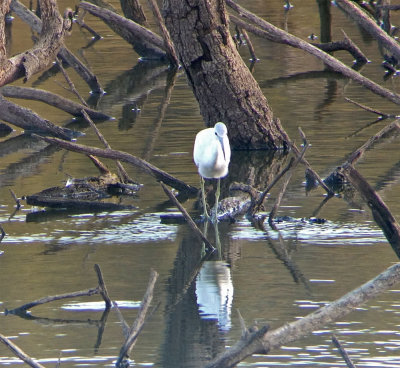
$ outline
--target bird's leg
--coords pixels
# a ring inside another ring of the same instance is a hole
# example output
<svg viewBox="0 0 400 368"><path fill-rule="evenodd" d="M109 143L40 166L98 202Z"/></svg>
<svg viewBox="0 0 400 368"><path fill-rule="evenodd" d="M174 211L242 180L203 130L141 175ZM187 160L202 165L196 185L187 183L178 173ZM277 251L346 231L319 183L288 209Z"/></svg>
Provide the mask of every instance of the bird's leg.
<svg viewBox="0 0 400 368"><path fill-rule="evenodd" d="M214 211L212 219L215 224L218 220L218 216L217 218L218 212L218 205L220 193L220 178L218 178L217 181L217 188L215 194L215 198Z"/></svg>
<svg viewBox="0 0 400 368"><path fill-rule="evenodd" d="M204 216L206 221L210 219L210 216L208 215L207 208L206 200L205 196L204 179L201 175L200 178L200 180L202 196L202 200L203 206Z"/></svg>

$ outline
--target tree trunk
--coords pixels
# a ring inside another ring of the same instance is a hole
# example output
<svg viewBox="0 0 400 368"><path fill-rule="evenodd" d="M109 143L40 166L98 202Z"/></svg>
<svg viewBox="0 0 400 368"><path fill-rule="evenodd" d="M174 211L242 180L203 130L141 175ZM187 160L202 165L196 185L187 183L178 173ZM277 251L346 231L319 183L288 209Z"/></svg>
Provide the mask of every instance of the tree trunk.
<svg viewBox="0 0 400 368"><path fill-rule="evenodd" d="M280 124L280 120L274 117L268 103L259 86L241 58L230 35L228 25L228 19L224 0L193 1L183 0L164 0L164 15L167 27L174 42L177 52L190 84L199 103L201 113L207 125L212 127L217 121L222 121L227 124L232 148L241 149L275 149L288 147L287 136Z"/></svg>
<svg viewBox="0 0 400 368"><path fill-rule="evenodd" d="M7 57L6 46L5 25L5 20L6 15L9 10L9 5L11 0L3 0L3 1L0 5L0 65L4 62Z"/></svg>

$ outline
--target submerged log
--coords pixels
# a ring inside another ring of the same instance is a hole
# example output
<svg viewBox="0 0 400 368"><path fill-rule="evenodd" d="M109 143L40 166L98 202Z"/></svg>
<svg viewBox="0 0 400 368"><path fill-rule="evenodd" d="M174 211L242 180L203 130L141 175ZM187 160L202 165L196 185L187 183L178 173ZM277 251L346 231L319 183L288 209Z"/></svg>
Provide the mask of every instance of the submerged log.
<svg viewBox="0 0 400 368"><path fill-rule="evenodd" d="M123 209L132 209L136 207L117 203L107 202L102 202L103 199L110 198L112 194L117 194L132 195L141 188L139 185L127 185L119 182L117 176L108 172L98 177L91 177L80 179L69 180L65 187L54 187L46 189L38 193L31 195L25 197L27 204L35 206L64 209L75 209L91 211L111 211Z"/></svg>

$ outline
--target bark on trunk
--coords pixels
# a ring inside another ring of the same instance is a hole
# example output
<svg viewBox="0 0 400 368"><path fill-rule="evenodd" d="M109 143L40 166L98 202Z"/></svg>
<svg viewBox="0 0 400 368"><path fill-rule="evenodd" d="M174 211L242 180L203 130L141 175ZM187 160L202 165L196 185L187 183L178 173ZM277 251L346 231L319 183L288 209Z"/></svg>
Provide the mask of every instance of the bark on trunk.
<svg viewBox="0 0 400 368"><path fill-rule="evenodd" d="M228 29L228 19L224 0L193 1L183 0L164 0L164 15L167 27L173 40L182 65L186 72L190 84L199 103L201 113L207 125L212 127L217 121L222 121L227 124L232 147L238 149L271 149L286 148L288 144L279 121L274 116L263 93L237 51Z"/></svg>
<svg viewBox="0 0 400 368"><path fill-rule="evenodd" d="M9 10L9 5L11 0L4 0L0 5L0 65L7 57L6 45L5 26L5 17L7 13Z"/></svg>

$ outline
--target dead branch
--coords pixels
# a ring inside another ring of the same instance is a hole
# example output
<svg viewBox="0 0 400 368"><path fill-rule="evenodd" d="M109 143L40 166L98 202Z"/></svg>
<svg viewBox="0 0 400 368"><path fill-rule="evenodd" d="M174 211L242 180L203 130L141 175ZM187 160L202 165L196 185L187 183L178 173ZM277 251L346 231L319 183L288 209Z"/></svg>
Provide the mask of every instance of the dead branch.
<svg viewBox="0 0 400 368"><path fill-rule="evenodd" d="M129 335L121 349L118 359L116 363L116 367L122 367L123 365L121 364L126 357L129 357L130 352L136 342L138 336L144 325L146 319L146 315L150 306L153 296L153 292L155 283L159 275L156 271L152 269L151 272L150 277L146 291L141 304L139 312L129 332Z"/></svg>
<svg viewBox="0 0 400 368"><path fill-rule="evenodd" d="M197 226L185 209L179 202L174 195L165 185L162 181L160 183L164 191L173 203L176 205L183 215L185 219L190 227L196 234L206 245L209 251L210 250L215 250L215 248L208 240Z"/></svg>
<svg viewBox="0 0 400 368"><path fill-rule="evenodd" d="M302 151L293 164L288 170L285 181L284 182L273 206L269 214L268 221L271 227L273 227L273 220L277 212L284 194L292 176L295 168L297 167L298 163L302 161L304 157L306 151L308 147L308 143L305 141Z"/></svg>
<svg viewBox="0 0 400 368"><path fill-rule="evenodd" d="M51 135L64 139L70 140L77 133L69 129L60 127L45 119L44 119L31 110L17 105L12 102L7 100L0 95L0 119L1 119L28 131L33 131Z"/></svg>
<svg viewBox="0 0 400 368"><path fill-rule="evenodd" d="M20 200L15 194L12 189L10 189L9 188L11 195L16 203L16 208L19 209L21 208L21 204Z"/></svg>
<svg viewBox="0 0 400 368"><path fill-rule="evenodd" d="M255 203L253 208L251 210L251 215L254 216L260 209L265 199L265 198L270 191L281 178L284 175L288 172L294 163L295 159L293 157L289 162L287 166L277 175L275 176L273 180L267 187L260 195Z"/></svg>
<svg viewBox="0 0 400 368"><path fill-rule="evenodd" d="M79 100L84 107L86 107L88 106L85 100L84 100L76 89L74 84L68 75L59 59L56 56L55 60L58 67L62 73L65 79L69 86L70 90Z"/></svg>
<svg viewBox="0 0 400 368"><path fill-rule="evenodd" d="M23 77L25 82L34 74L48 68L52 63L63 43L64 37L71 27L71 19L67 17L63 19L59 13L56 0L40 0L42 15L42 26L39 39L37 43L31 49L12 57L4 62L0 71L0 87Z"/></svg>
<svg viewBox="0 0 400 368"><path fill-rule="evenodd" d="M147 20L142 7L138 0L120 0L121 7L124 14L126 18L130 19L143 26L147 27Z"/></svg>
<svg viewBox="0 0 400 368"><path fill-rule="evenodd" d="M74 116L83 116L82 109L93 119L98 120L108 120L113 118L106 114L81 105L75 102L53 93L40 89L15 86L5 86L0 89L0 93L6 97L17 98L40 101L69 113Z"/></svg>
<svg viewBox="0 0 400 368"><path fill-rule="evenodd" d="M111 29L132 45L137 53L144 58L151 58L162 59L166 57L166 54L164 50L164 44L162 38L146 28L132 21L121 16L110 10L102 8L84 1L79 4L80 8L84 9L93 15L98 17L104 21Z"/></svg>
<svg viewBox="0 0 400 368"><path fill-rule="evenodd" d="M233 9L238 12L240 16L245 18L256 24L258 26L255 26L244 21L233 15L229 16L232 22L245 29L259 36L274 42L290 45L290 46L301 49L317 57L333 70L342 74L346 77L351 79L360 84L374 93L388 99L396 104L400 104L400 95L393 92L375 83L354 70L350 68L332 56L326 53L320 49L305 41L278 28L245 9L237 4L232 0L226 0L227 4Z"/></svg>
<svg viewBox="0 0 400 368"><path fill-rule="evenodd" d="M380 111L369 107L365 105L355 101L347 97L345 97L345 99L346 101L355 105L366 111L377 115L382 119L392 118L396 118L397 117L396 115L388 114L384 113Z"/></svg>
<svg viewBox="0 0 400 368"><path fill-rule="evenodd" d="M356 367L350 358L347 352L342 345L335 335L332 336L332 341L335 346L339 351L342 357L345 361L348 368L356 368Z"/></svg>
<svg viewBox="0 0 400 368"><path fill-rule="evenodd" d="M347 0L337 0L335 2L339 8L345 12L356 22L362 27L376 39L398 59L396 60L400 60L400 46L397 41L386 33L378 24L355 3Z"/></svg>
<svg viewBox="0 0 400 368"><path fill-rule="evenodd" d="M0 224L0 244L1 242L5 236L6 234L2 226Z"/></svg>
<svg viewBox="0 0 400 368"><path fill-rule="evenodd" d="M270 351L284 345L297 340L308 335L313 331L341 318L354 310L361 305L385 291L391 288L400 281L400 262L388 268L376 277L331 303L300 319L263 334L257 338L243 338L230 348L220 355L206 366L208 368L224 368L236 366L240 361L253 354L266 354Z"/></svg>
<svg viewBox="0 0 400 368"><path fill-rule="evenodd" d="M130 336L129 335L130 328L128 324L125 320L119 308L118 304L114 301L112 301L112 302L114 309L115 310L119 320L122 325L122 330L123 334L126 339Z"/></svg>
<svg viewBox="0 0 400 368"><path fill-rule="evenodd" d="M367 63L368 59L362 52L351 40L343 31L344 35L344 41L340 41L318 44L313 42L312 44L325 52L331 52L338 51L342 50L347 51L355 58L356 62L363 64Z"/></svg>
<svg viewBox="0 0 400 368"><path fill-rule="evenodd" d="M373 145L384 137L386 137L395 133L400 133L400 120L396 120L382 129L378 133L373 136L365 143L351 154L347 160L345 164L353 165L363 156L365 152L373 146Z"/></svg>
<svg viewBox="0 0 400 368"><path fill-rule="evenodd" d="M303 157L300 162L306 167L306 176L308 176L319 183L323 189L327 192L328 196L333 196L334 194L332 190L328 187L319 175L311 166L307 160ZM289 144L292 151L294 153L296 157L300 157L301 153L297 146L289 137L286 132L282 130L282 133Z"/></svg>
<svg viewBox="0 0 400 368"><path fill-rule="evenodd" d="M155 0L148 0L148 2L158 23L164 42L164 46L167 53L167 56L173 68L179 68L179 61L172 41L169 33L166 27L157 4Z"/></svg>
<svg viewBox="0 0 400 368"><path fill-rule="evenodd" d="M62 46L58 54L61 58L73 68L88 85L94 93L102 93L103 90L97 78L79 59L64 46ZM10 7L13 12L17 15L32 28L35 32L40 33L42 28L42 20L17 0L12 0Z"/></svg>
<svg viewBox="0 0 400 368"><path fill-rule="evenodd" d="M346 164L339 170L357 190L361 195L371 210L374 219L383 232L398 257L400 257L400 227L395 218L391 213L389 209L379 195L352 165Z"/></svg>
<svg viewBox="0 0 400 368"><path fill-rule="evenodd" d="M82 145L62 140L61 139L45 137L33 135L49 143L54 144L71 151L94 155L97 156L127 162L141 169L153 177L158 181L162 181L166 184L180 191L190 194L198 194L198 189L185 183L169 174L168 173L141 159L125 152L108 149L102 149L95 147Z"/></svg>
<svg viewBox="0 0 400 368"><path fill-rule="evenodd" d="M40 305L58 300L70 298L74 298L82 296L90 296L100 294L105 302L106 306L106 309L110 308L111 302L109 297L107 291L101 272L100 268L96 263L95 269L98 279L98 286L95 288L69 293L50 296L45 297L25 304L19 307L15 308L11 310L6 310L6 314L21 314L26 312L27 310Z"/></svg>
<svg viewBox="0 0 400 368"><path fill-rule="evenodd" d="M111 147L97 127L84 110L82 110L82 113L87 121L95 132L99 139L104 145L107 149L111 149ZM120 178L123 183L134 183L134 182L129 176L125 169L120 162L117 159L116 163L119 173L121 178Z"/></svg>
<svg viewBox="0 0 400 368"><path fill-rule="evenodd" d="M246 30L244 29L242 29L241 32L246 41L246 43L248 47L251 57L251 61L255 62L256 61L258 60L257 56L256 56L254 47L248 34Z"/></svg>
<svg viewBox="0 0 400 368"><path fill-rule="evenodd" d="M108 294L108 293L104 280L100 267L97 263L96 265L95 263L94 268L98 278L98 286L100 293L103 298L104 302L105 300L106 309L109 309L111 306L112 305L111 300Z"/></svg>
<svg viewBox="0 0 400 368"><path fill-rule="evenodd" d="M10 340L4 336L5 335L0 334L0 341L5 345L20 359L30 366L34 368L45 368L45 367L29 356L22 350Z"/></svg>

